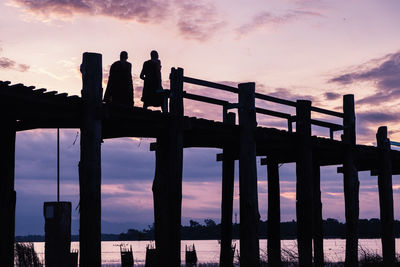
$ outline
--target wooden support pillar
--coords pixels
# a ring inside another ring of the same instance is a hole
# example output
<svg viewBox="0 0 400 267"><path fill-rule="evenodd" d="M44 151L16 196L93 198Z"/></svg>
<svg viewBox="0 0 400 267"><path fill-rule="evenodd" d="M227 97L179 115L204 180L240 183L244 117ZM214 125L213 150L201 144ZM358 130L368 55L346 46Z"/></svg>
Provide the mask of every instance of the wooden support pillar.
<svg viewBox="0 0 400 267"><path fill-rule="evenodd" d="M324 267L323 239L323 229L322 206L321 200L320 179L320 166L314 161L313 168L313 212L314 210L313 219L313 228L314 250L314 267Z"/></svg>
<svg viewBox="0 0 400 267"><path fill-rule="evenodd" d="M255 267L259 266L259 250L258 227L260 217L258 207L257 179L256 156L256 146L255 133L257 124L256 120L255 103L255 83L243 83L238 85L239 93L239 115L240 137L239 172L240 210L240 266L250 266Z"/></svg>
<svg viewBox="0 0 400 267"><path fill-rule="evenodd" d="M311 140L311 101L303 100L298 100L296 107L296 129L298 140L297 150L296 173L297 178L296 187L296 201L297 229L299 264L300 267L307 266L312 266L312 233L313 197L313 166Z"/></svg>
<svg viewBox="0 0 400 267"><path fill-rule="evenodd" d="M395 265L395 248L394 225L393 202L392 175L391 150L390 141L387 137L387 126L379 127L376 137L377 139L377 144L379 151L379 167L378 182L379 192L380 212L382 235L382 250L384 265L390 267Z"/></svg>
<svg viewBox="0 0 400 267"><path fill-rule="evenodd" d="M0 123L1 127L0 132L0 150L2 153L2 158L0 162L0 173L1 177L0 196L0 211L3 218L3 225L0 229L0 266L10 267L14 267L14 247L15 225L15 216L16 194L14 187L15 161L15 140L16 136L15 123L16 123L14 119L6 117L9 112L2 110L2 118Z"/></svg>
<svg viewBox="0 0 400 267"><path fill-rule="evenodd" d="M155 214L156 242L157 258L159 266L176 267L180 266L181 262L180 248L181 228L182 181L183 153L183 69L179 68L178 69L172 68L170 76L170 88L171 92L170 99L170 117L167 131L163 133L157 138L156 159L156 172L153 184L153 190Z"/></svg>
<svg viewBox="0 0 400 267"><path fill-rule="evenodd" d="M232 250L232 222L233 204L234 182L234 167L235 161L233 157L232 158L234 151L233 144L229 143L224 144L223 152L222 169L222 191L221 214L221 239L220 262L220 267L232 267L233 263ZM231 125L235 125L235 113L228 113L227 116L224 116L224 122Z"/></svg>
<svg viewBox="0 0 400 267"><path fill-rule="evenodd" d="M102 58L101 54L91 53L84 53L81 68L83 85L82 94L82 111L81 134L81 152L79 166L80 198L80 266L85 267L101 267L101 153L102 131L102 123L99 110L100 111L102 103Z"/></svg>
<svg viewBox="0 0 400 267"><path fill-rule="evenodd" d="M348 145L344 153L343 171L344 177L344 191L345 207L346 229L346 245L345 266L350 267L358 265L358 231L359 209L359 187L358 172L355 165L354 150L356 142L356 133L355 124L356 122L354 104L354 95L345 95L343 98L343 111L344 115L343 122L344 127L343 142Z"/></svg>
<svg viewBox="0 0 400 267"><path fill-rule="evenodd" d="M277 162L272 159L268 158L267 161L268 191L268 231L267 235L268 243L267 245L268 261L269 266L281 266L281 254L280 231L280 196L279 173L279 167Z"/></svg>

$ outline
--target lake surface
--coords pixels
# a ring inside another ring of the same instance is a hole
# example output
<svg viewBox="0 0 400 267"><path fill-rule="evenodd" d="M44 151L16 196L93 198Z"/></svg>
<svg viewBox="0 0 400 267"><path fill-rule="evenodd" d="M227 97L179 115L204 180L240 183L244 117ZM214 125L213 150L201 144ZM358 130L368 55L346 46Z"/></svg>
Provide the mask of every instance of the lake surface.
<svg viewBox="0 0 400 267"><path fill-rule="evenodd" d="M112 265L120 264L120 245L123 244L132 247L135 264L144 265L145 261L145 256L146 246L155 243L151 241L102 241L102 265ZM220 246L217 240L181 240L181 255L182 263L184 263L185 246L194 244L196 249L199 263L217 263L219 260L219 250ZM324 239L324 253L326 261L335 262L344 261L345 255L345 239ZM360 250L359 255L361 256L364 251L381 255L381 239L359 239L359 246ZM297 240L282 240L281 243L283 257L289 257L297 253ZM40 260L44 262L44 242L34 242L34 246ZM260 239L260 255L261 259L266 259L267 239ZM396 239L396 253L400 253L400 239ZM79 242L72 242L71 249L79 249ZM239 241L235 240L237 250L234 256L236 256L239 251Z"/></svg>

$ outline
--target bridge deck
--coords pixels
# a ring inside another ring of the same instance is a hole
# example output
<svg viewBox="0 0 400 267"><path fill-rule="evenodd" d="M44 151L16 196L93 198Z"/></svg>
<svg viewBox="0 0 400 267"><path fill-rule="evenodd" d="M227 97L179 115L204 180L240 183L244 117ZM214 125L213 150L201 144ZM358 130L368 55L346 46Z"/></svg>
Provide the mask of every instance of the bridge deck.
<svg viewBox="0 0 400 267"><path fill-rule="evenodd" d="M81 109L82 99L77 96L69 96L64 93L59 94L55 91L48 91L44 89L37 89L20 84L10 85L10 82L0 82L0 102L3 111L9 117L16 119L17 123L17 131L45 128L81 128ZM139 107L129 107L103 104L99 109L98 116L103 119L103 139L126 137L140 137L155 138L163 133L168 127L170 114L164 114L159 111L145 110ZM211 120L184 116L184 147L222 148L226 145L239 143L239 126ZM295 152L298 134L287 131L264 127L257 127L256 138L257 146L257 156L271 156L281 163L296 162ZM340 141L313 136L312 141L313 150L318 156L318 163L322 166L343 164L343 152L346 145ZM356 163L358 170L373 170L377 168L378 149L374 146L356 145ZM400 151L391 151L392 158L393 174L399 173ZM236 159L240 152L236 151Z"/></svg>

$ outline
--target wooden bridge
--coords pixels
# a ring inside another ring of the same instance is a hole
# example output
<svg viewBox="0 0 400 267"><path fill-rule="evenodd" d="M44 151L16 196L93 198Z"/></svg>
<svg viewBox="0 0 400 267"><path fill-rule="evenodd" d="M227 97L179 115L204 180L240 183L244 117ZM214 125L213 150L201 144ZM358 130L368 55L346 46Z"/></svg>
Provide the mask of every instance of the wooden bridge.
<svg viewBox="0 0 400 267"><path fill-rule="evenodd" d="M0 207L6 227L0 228L0 254L2 266L13 266L13 253L16 193L14 189L15 145L16 132L41 128L81 128L81 153L79 167L80 195L80 266L101 266L101 144L103 139L123 137L151 137L157 140L150 148L156 153L156 166L153 187L156 247L159 261L164 266L180 266L180 243L183 149L190 147L210 147L223 149L217 157L222 163L221 247L220 266L231 266L232 216L234 172L234 161L239 159L240 211L240 266L259 266L258 222L260 217L258 207L256 156L265 156L261 163L267 165L268 179L268 260L271 266L280 266L280 224L279 163L295 162L297 175L296 194L297 235L300 266L323 266L322 208L320 186L320 166L343 165L337 169L344 177L345 214L346 222L346 266L356 266L358 259L359 180L358 171L370 170L372 175L378 175L379 196L381 212L383 255L387 267L395 262L392 175L400 173L400 152L391 150L386 127L379 128L377 135L377 147L356 144L354 101L353 95L344 95L343 100L343 113L315 107L307 100L290 101L256 93L254 83L243 83L235 87L205 81L184 76L183 69L172 68L170 78L169 113L164 113L137 108L102 103L102 59L100 54L84 53L81 68L83 83L82 97L73 96L8 82L0 82L1 120L0 143L3 159L0 163L1 184ZM184 116L184 98L217 105L222 107L222 122ZM234 103L183 91L185 82L224 91L238 95L238 103ZM283 130L257 126L256 113L282 118L288 122L288 130ZM255 99L296 108L296 115L255 107ZM320 113L342 119L344 124L336 124L311 118L312 113ZM311 125L326 127L330 132L330 139L311 135ZM335 131L343 132L341 140L333 140ZM237 123L232 109L237 109L239 118ZM291 127L294 122L296 131Z"/></svg>

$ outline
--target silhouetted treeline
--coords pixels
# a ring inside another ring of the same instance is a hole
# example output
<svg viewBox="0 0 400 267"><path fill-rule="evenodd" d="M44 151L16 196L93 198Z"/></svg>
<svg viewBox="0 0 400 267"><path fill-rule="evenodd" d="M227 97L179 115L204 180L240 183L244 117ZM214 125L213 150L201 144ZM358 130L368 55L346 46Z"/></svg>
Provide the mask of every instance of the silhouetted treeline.
<svg viewBox="0 0 400 267"><path fill-rule="evenodd" d="M206 219L203 224L193 220L190 220L189 226L182 226L181 231L181 238L184 240L216 240L220 239L220 226L221 225L210 219ZM117 234L102 234L102 241L118 241L141 240L154 240L154 225L142 230L130 229L125 233ZM374 219L363 219L359 220L359 238L380 238L381 228L379 219L372 218ZM335 219L329 218L323 221L324 238L345 238L345 224ZM281 222L281 239L296 239L296 221ZM29 235L27 236L16 236L16 242L44 242L44 236L38 235ZM268 226L267 225L267 221L259 221L259 238L264 239L267 237ZM239 224L233 224L233 239L239 239ZM395 220L395 237L400 237L400 221ZM72 241L79 241L79 236L73 235L71 238Z"/></svg>

